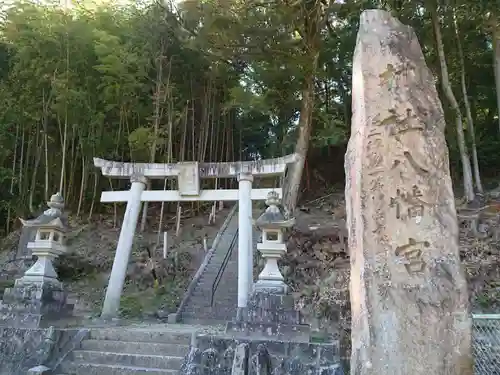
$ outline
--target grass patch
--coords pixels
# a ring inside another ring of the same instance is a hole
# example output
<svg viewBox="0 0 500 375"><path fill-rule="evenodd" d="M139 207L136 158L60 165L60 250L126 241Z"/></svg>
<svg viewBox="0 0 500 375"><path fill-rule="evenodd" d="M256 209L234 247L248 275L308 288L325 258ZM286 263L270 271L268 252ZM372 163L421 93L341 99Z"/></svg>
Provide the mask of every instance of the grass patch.
<svg viewBox="0 0 500 375"><path fill-rule="evenodd" d="M154 315L160 308L169 312L175 312L179 304L184 292L186 283L175 283L172 281L168 281L163 285L156 284L154 287L143 290L137 290L133 284L128 284L120 301L120 316L123 318L139 318L145 315Z"/></svg>
<svg viewBox="0 0 500 375"><path fill-rule="evenodd" d="M135 318L141 316L143 312L143 303L145 302L143 298L141 298L143 293L138 293L130 295L124 296L121 297L120 306L120 316L124 318Z"/></svg>

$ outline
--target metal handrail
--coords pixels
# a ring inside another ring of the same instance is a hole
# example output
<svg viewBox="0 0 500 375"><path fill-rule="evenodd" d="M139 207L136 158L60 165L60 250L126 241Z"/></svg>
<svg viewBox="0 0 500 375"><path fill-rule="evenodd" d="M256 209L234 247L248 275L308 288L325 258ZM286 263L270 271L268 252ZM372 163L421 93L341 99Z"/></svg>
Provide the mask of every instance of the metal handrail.
<svg viewBox="0 0 500 375"><path fill-rule="evenodd" d="M238 235L238 231L237 229L232 239L227 251L225 255L222 263L212 285L211 292L211 301L210 306L213 307L215 293L217 289L223 274L227 265L229 261L230 255L231 255L237 241Z"/></svg>

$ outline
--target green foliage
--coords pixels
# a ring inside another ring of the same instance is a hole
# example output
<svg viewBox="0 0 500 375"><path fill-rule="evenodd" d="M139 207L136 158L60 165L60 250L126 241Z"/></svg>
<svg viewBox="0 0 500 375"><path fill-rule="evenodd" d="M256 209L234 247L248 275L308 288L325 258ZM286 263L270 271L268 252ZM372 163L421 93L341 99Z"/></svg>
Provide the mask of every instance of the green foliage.
<svg viewBox="0 0 500 375"><path fill-rule="evenodd" d="M63 193L70 209L80 208L79 214L104 210L97 202L101 190L109 188L109 181L97 174L94 186L93 157L125 161L170 161L177 160L222 161L278 156L293 151L296 143L305 77L314 75L314 105L311 146L323 149L344 146L349 136L351 112L351 72L359 15L364 8L385 7L415 29L431 69L438 78L440 73L429 15L429 3L368 0L324 1L320 10L323 17L315 16L317 2L295 1L189 1L179 2L176 7L153 1L119 6L111 2L100 6L83 4L71 9L31 2L14 1L12 7L3 11L0 21L0 196L0 222L12 225L16 216L34 213L59 186L63 174ZM488 177L496 177L498 162L498 112L492 65L492 30L500 24L493 1L480 5L459 0L448 5L454 7L462 37L467 83L475 125L481 171ZM458 55L450 17L443 11L443 36L452 87L462 107ZM461 169L454 131L447 131L453 176L460 176ZM453 120L448 101L442 100L448 122ZM317 67L313 64L315 52L319 53Z"/></svg>
<svg viewBox="0 0 500 375"><path fill-rule="evenodd" d="M138 293L133 295L122 295L120 302L120 316L124 318L131 318L138 317L142 314L144 301Z"/></svg>
<svg viewBox="0 0 500 375"><path fill-rule="evenodd" d="M151 146L153 140L154 134L151 128L147 127L139 127L133 131L129 134L128 139L132 155L135 161L139 161L146 162L148 158L149 150Z"/></svg>

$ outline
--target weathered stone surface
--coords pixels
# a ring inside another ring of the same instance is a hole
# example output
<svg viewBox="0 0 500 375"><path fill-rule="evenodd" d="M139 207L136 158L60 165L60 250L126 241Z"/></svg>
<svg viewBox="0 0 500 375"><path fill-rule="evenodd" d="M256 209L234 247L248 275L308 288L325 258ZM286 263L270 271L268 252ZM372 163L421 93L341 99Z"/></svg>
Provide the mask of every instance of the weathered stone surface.
<svg viewBox="0 0 500 375"><path fill-rule="evenodd" d="M47 353L38 352L38 349L44 345L47 330L27 330L8 328L0 329L0 374L4 375L17 374L22 372L25 374L28 369L34 366L42 364L42 361L46 359Z"/></svg>
<svg viewBox="0 0 500 375"><path fill-rule="evenodd" d="M42 365L38 365L30 369L29 368L28 375L49 375L50 373L50 368L49 368L46 366Z"/></svg>
<svg viewBox="0 0 500 375"><path fill-rule="evenodd" d="M17 252L14 259L21 259L30 264L32 263L31 249L28 249L28 243L35 241L36 233L37 229L32 227L23 227L21 231L21 235L19 241Z"/></svg>
<svg viewBox="0 0 500 375"><path fill-rule="evenodd" d="M345 159L347 218L351 264L352 352L351 359L351 375L384 374L403 375L432 374L472 375L471 331L466 284L458 253L458 229L444 131L445 126L443 110L430 72L426 65L414 31L382 10L369 10L362 13L353 66L353 113L351 137Z"/></svg>
<svg viewBox="0 0 500 375"><path fill-rule="evenodd" d="M262 290L256 290L252 294L249 300L247 313L244 317L243 321L228 322L226 328L226 333L230 334L235 337L242 337L263 338L272 337L276 339L303 341L308 342L310 338L310 334L311 330L309 325L305 323L302 314L294 308L294 301L293 296L284 294L277 294Z"/></svg>
<svg viewBox="0 0 500 375"><path fill-rule="evenodd" d="M181 375L191 374L202 375L229 375L233 374L248 375L300 375L307 374L330 375L343 375L343 370L339 363L339 353L337 344L319 344L272 340L235 339L224 337L199 335L196 339L196 347L192 347L190 353L186 357L180 371ZM239 352L244 346L246 353L244 359L239 365L238 369L244 369L243 373L233 372L235 362Z"/></svg>
<svg viewBox="0 0 500 375"><path fill-rule="evenodd" d="M191 346L189 353L185 357L181 365L180 372L183 375L200 375L201 351L197 347Z"/></svg>
<svg viewBox="0 0 500 375"><path fill-rule="evenodd" d="M33 282L26 283L21 279L17 279L13 288L6 289L3 300L0 303L0 326L8 326L18 328L37 328L46 327L55 320L69 316L72 312L73 306L67 303L66 294L59 284L44 282L35 283Z"/></svg>
<svg viewBox="0 0 500 375"><path fill-rule="evenodd" d="M0 328L0 375L25 375L31 369L43 365L51 368L53 363L57 357L61 355L61 350L67 342L70 342L77 332L73 330L37 329Z"/></svg>
<svg viewBox="0 0 500 375"><path fill-rule="evenodd" d="M246 375L248 371L248 361L249 347L247 343L242 343L237 345L235 351L232 366L231 375Z"/></svg>
<svg viewBox="0 0 500 375"><path fill-rule="evenodd" d="M199 162L183 162L177 164L178 170L179 168L178 181L179 191L181 195L191 196L195 196L199 195L200 189Z"/></svg>

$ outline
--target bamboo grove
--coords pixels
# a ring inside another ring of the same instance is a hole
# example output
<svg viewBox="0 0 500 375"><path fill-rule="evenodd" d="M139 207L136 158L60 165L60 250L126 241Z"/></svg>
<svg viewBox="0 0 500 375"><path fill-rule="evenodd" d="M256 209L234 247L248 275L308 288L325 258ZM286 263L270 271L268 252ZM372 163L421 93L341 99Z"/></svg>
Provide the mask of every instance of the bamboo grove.
<svg viewBox="0 0 500 375"><path fill-rule="evenodd" d="M416 29L429 64L443 87L442 97L448 119L448 138L455 178L463 186L469 199L468 185L475 191L481 190L481 177L495 177L499 140L497 93L495 87L496 52L497 26L494 4L471 5L467 2L378 1L356 0L245 1L193 0L171 3L162 2L102 3L79 1L76 6L13 1L1 8L0 47L0 232L10 232L18 218L36 214L55 191L61 191L72 214L87 221L104 208L98 204L102 189L125 189L126 185L103 178L93 166L93 157L125 161L152 162L251 160L260 157L276 157L296 150L302 157L302 163L294 173L295 181L301 181L303 168L319 171L327 169L320 179L339 182L343 177L342 166L327 167L332 149L343 151L350 129L350 72L359 15L364 8L385 7ZM299 192L294 191L292 200L296 202ZM160 181L157 190L166 187Z"/></svg>

